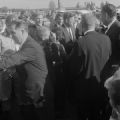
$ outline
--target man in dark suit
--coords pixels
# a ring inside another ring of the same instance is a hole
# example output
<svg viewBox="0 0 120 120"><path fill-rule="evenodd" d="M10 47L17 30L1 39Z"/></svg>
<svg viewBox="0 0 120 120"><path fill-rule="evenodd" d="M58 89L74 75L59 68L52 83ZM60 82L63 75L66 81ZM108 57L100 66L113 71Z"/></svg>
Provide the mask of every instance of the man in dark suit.
<svg viewBox="0 0 120 120"><path fill-rule="evenodd" d="M55 18L55 23L52 25L50 29L52 29L50 30L56 34L56 39L59 41L61 38L61 28L63 24L63 13L59 14L61 13L58 13Z"/></svg>
<svg viewBox="0 0 120 120"><path fill-rule="evenodd" d="M56 33L56 32L63 24L63 14L58 13L55 18L55 24L51 27L51 31L55 33Z"/></svg>
<svg viewBox="0 0 120 120"><path fill-rule="evenodd" d="M106 79L112 75L114 71L113 72L112 65L120 65L120 52L119 54L120 48L120 23L116 18L116 7L114 5L110 4L107 4L103 6L102 9L102 13L101 11L102 15L102 20L103 24L107 26L108 28L105 33L107 34L105 35L108 35L111 41L112 51L112 52L109 62L109 69L108 69L109 71L108 76L105 77L108 77L104 79Z"/></svg>
<svg viewBox="0 0 120 120"><path fill-rule="evenodd" d="M64 24L61 29L61 36L62 38L60 40L60 44L61 42L64 46L67 53L68 55L71 51L73 46L74 41L76 40L75 33L75 28L73 27L74 21L74 14L70 13L68 13L68 12L64 14Z"/></svg>
<svg viewBox="0 0 120 120"><path fill-rule="evenodd" d="M0 63L0 68L4 69L8 69L12 67L16 67L16 70L18 74L19 78L12 84L16 85L14 86L14 90L17 100L18 105L21 105L23 109L22 109L25 114L28 117L25 119L35 119L33 118L32 118L34 114L34 110L37 108L35 107L39 108L41 104L41 96L43 96L44 87L47 76L48 71L46 62L45 55L41 46L34 41L29 35L28 37L28 27L25 22L19 21L13 21L11 24L10 28L12 36L16 43L20 44L20 48L18 52L9 56L2 56Z"/></svg>
<svg viewBox="0 0 120 120"><path fill-rule="evenodd" d="M80 113L80 118L84 119L93 120L93 119L96 120L100 118L100 112L101 106L103 103L103 98L102 100L103 94L103 90L101 84L100 74L104 66L109 58L111 47L110 39L105 35L95 32L96 22L96 18L90 13L89 13L82 16L82 27L84 32L84 36L78 40L75 44L69 63L69 70L71 77L70 76L71 80L69 81L70 89L69 93L70 92L69 96L72 103L77 104Z"/></svg>
<svg viewBox="0 0 120 120"><path fill-rule="evenodd" d="M38 32L38 28L39 30L43 25L43 18L44 20L43 15L37 14L34 13L32 16L32 21L33 19L34 23L30 23L29 26L29 35L35 40L39 42L40 41L40 37L39 39L37 32Z"/></svg>
<svg viewBox="0 0 120 120"><path fill-rule="evenodd" d="M102 18L101 16L103 24L107 26L107 30L106 30L105 34L108 35L111 41L112 53L109 60L104 68L102 72L101 77L104 81L114 74L114 73L118 67L120 64L120 52L119 54L120 48L120 22L117 20L116 15L117 15L116 12L116 7L114 5L110 4L107 4L103 6L101 12L102 14ZM108 109L106 110L111 112L111 108ZM110 106L109 103L109 102L107 103L108 105L106 106ZM116 66L117 66L117 67L113 67Z"/></svg>

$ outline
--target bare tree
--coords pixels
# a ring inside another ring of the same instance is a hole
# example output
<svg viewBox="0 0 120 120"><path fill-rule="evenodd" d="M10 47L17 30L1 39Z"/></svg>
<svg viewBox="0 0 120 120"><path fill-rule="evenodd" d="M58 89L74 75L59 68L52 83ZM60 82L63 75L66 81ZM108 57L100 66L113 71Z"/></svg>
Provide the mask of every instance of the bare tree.
<svg viewBox="0 0 120 120"><path fill-rule="evenodd" d="M91 1L92 2L85 2L84 4L86 9L90 10L94 10L96 6L95 7L95 3Z"/></svg>
<svg viewBox="0 0 120 120"><path fill-rule="evenodd" d="M104 2L101 2L100 6L101 10L102 8L105 4Z"/></svg>
<svg viewBox="0 0 120 120"><path fill-rule="evenodd" d="M62 4L61 0L58 0L58 7L59 9L63 8L63 4Z"/></svg>
<svg viewBox="0 0 120 120"><path fill-rule="evenodd" d="M81 6L79 2L77 2L76 7L76 8L80 8Z"/></svg>

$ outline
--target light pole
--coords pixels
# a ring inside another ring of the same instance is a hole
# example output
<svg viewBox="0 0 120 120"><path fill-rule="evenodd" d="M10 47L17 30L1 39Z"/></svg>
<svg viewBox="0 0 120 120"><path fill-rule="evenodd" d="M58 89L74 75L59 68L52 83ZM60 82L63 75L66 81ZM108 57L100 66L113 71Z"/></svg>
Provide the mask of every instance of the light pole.
<svg viewBox="0 0 120 120"><path fill-rule="evenodd" d="M58 0L58 10L60 7L60 0Z"/></svg>

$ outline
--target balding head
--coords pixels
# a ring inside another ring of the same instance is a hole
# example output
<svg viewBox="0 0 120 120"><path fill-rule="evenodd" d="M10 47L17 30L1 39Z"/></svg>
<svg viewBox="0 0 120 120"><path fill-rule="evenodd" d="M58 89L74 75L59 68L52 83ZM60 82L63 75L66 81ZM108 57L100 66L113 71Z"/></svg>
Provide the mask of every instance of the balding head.
<svg viewBox="0 0 120 120"><path fill-rule="evenodd" d="M97 20L95 16L91 13L86 13L88 14L83 14L82 17L82 22L81 20L83 30L85 31L88 30L92 30L90 29L95 30Z"/></svg>
<svg viewBox="0 0 120 120"><path fill-rule="evenodd" d="M40 27L40 29L38 29L38 35L42 40L46 40L49 39L50 33L50 29L47 27Z"/></svg>

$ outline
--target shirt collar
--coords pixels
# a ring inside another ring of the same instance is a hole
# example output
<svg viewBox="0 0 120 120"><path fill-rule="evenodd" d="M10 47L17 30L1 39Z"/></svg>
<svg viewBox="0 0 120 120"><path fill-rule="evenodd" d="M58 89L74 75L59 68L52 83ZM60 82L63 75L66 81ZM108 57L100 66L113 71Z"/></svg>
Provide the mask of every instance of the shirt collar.
<svg viewBox="0 0 120 120"><path fill-rule="evenodd" d="M70 27L66 27L66 28L69 32L69 29L72 29Z"/></svg>
<svg viewBox="0 0 120 120"><path fill-rule="evenodd" d="M90 29L92 30L88 30L84 32L84 36L85 35L90 32L95 31L94 29Z"/></svg>

